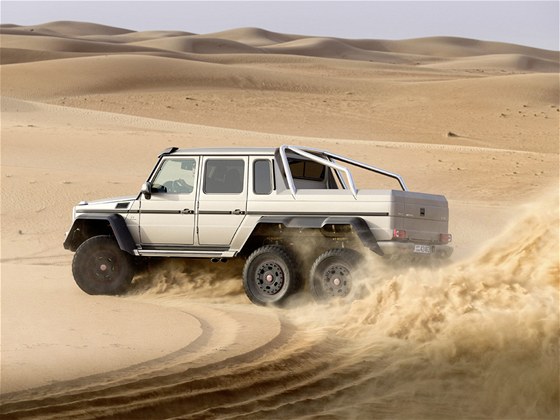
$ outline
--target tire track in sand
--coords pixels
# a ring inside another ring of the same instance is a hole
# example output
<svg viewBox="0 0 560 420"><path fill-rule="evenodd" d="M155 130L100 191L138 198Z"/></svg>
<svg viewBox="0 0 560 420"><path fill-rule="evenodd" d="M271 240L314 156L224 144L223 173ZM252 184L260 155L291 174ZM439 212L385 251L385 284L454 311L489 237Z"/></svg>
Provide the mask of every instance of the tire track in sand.
<svg viewBox="0 0 560 420"><path fill-rule="evenodd" d="M0 415L4 418L75 418L76 416L97 417L113 405L120 405L129 400L135 400L141 396L148 395L158 389L167 389L214 375L206 375L207 371L214 372L234 366L243 361L252 359L277 347L288 341L293 333L293 328L280 322L274 313L267 313L258 308L249 307L231 308L227 310L219 310L212 306L189 304L189 314L200 322L203 333L192 343L186 347L164 357L115 371L76 379L25 391L4 394L0 406ZM256 317L268 323L269 328L257 337L242 326L248 324ZM234 345L238 342L245 342L250 344L241 347ZM123 410L116 409L115 413Z"/></svg>

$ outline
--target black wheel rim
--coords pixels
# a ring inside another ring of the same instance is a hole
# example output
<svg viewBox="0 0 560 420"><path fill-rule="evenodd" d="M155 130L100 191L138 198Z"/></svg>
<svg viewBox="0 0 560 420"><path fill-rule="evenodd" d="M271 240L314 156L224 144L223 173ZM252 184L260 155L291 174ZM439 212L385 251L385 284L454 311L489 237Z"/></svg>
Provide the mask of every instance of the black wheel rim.
<svg viewBox="0 0 560 420"><path fill-rule="evenodd" d="M97 254L93 258L93 266L92 270L95 277L98 281L107 282L111 282L116 274L118 274L120 268L117 257L113 253L109 252L106 252Z"/></svg>
<svg viewBox="0 0 560 420"><path fill-rule="evenodd" d="M351 275L350 271L346 266L339 264L331 264L324 270L322 275L319 280L320 281L321 289L324 295L334 297L344 297L349 294L351 287Z"/></svg>
<svg viewBox="0 0 560 420"><path fill-rule="evenodd" d="M273 261L261 263L257 268L255 274L255 282L260 293L267 295L274 295L281 291L285 283L285 275L284 271L280 265Z"/></svg>

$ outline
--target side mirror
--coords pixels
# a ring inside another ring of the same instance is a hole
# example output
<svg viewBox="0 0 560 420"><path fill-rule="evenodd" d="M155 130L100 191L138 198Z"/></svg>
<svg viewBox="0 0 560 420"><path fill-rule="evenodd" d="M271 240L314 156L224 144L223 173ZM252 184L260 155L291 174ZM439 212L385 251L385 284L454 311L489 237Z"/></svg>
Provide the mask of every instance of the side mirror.
<svg viewBox="0 0 560 420"><path fill-rule="evenodd" d="M151 197L152 193L152 185L150 182L146 182L142 185L141 189L141 193L148 201Z"/></svg>

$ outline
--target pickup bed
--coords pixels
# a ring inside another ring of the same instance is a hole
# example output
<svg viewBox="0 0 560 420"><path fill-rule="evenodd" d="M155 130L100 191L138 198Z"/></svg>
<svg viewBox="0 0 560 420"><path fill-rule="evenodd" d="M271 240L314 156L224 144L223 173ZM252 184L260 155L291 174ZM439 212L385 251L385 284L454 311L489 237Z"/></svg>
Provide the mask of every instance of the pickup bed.
<svg viewBox="0 0 560 420"><path fill-rule="evenodd" d="M166 149L159 156L157 163L138 194L134 196L79 203L73 210L73 222L64 243L65 248L75 252L72 268L77 285L89 294L118 294L126 292L141 262L154 258L207 258L216 262L236 258L246 259L242 277L247 297L256 304L280 304L306 285L317 299L348 296L352 288L352 276L364 253L372 252L383 258L410 256L425 258L448 258L452 252L447 199L442 196L408 191L403 179L397 174L323 150L285 145L277 148ZM351 168L392 178L401 189L374 190L356 188Z"/></svg>

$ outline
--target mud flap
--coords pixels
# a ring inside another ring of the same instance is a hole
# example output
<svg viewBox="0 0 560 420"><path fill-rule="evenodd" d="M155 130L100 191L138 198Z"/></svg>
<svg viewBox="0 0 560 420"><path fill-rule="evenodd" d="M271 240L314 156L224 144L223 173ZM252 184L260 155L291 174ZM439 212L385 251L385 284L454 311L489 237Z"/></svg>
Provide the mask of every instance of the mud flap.
<svg viewBox="0 0 560 420"><path fill-rule="evenodd" d="M350 225L356 233L363 245L380 256L384 255L383 250L379 246L373 233L364 219L357 217L330 217L325 219L321 227L331 224L332 225Z"/></svg>

